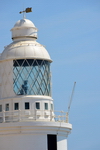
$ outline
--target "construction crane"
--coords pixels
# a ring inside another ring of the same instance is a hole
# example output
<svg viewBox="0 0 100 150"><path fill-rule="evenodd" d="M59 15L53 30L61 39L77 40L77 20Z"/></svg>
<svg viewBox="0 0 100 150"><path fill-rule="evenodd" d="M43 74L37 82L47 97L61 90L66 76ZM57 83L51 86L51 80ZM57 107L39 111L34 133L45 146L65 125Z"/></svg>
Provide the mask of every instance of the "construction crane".
<svg viewBox="0 0 100 150"><path fill-rule="evenodd" d="M74 83L71 95L69 102L68 109L66 122L68 122L68 118L71 105L73 97L76 84L76 82L74 82Z"/></svg>

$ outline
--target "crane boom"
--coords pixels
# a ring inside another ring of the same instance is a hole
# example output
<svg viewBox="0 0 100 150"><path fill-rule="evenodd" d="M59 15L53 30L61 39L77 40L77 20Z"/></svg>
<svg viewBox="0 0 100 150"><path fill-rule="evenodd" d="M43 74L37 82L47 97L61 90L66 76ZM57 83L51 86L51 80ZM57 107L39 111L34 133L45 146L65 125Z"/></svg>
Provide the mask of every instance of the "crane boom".
<svg viewBox="0 0 100 150"><path fill-rule="evenodd" d="M73 97L76 84L76 82L74 82L74 83L71 95L68 107L68 113L69 115L70 108L72 101Z"/></svg>

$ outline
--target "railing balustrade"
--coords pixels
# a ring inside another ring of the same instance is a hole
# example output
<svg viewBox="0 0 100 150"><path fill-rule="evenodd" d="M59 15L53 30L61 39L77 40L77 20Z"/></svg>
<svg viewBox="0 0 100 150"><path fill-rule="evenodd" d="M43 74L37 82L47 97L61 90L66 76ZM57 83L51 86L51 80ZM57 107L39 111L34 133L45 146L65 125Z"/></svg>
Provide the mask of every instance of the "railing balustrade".
<svg viewBox="0 0 100 150"><path fill-rule="evenodd" d="M20 110L8 111L2 110L4 111L0 112L0 123L11 122L15 122L30 121L48 121L63 122L68 123L68 113L61 111L44 110Z"/></svg>

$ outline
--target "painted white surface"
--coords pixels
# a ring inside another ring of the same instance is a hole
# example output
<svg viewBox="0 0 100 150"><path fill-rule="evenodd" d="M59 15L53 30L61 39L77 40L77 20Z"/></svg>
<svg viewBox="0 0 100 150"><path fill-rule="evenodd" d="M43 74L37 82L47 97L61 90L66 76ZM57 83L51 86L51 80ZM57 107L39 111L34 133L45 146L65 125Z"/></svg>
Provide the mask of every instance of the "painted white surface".
<svg viewBox="0 0 100 150"><path fill-rule="evenodd" d="M14 92L13 91L13 61L9 61L11 60L8 61L0 62L0 72L1 84L0 89L1 87L0 99L3 98L15 96Z"/></svg>
<svg viewBox="0 0 100 150"><path fill-rule="evenodd" d="M35 26L32 21L31 21L27 19L22 19L20 20L19 20L15 23L14 28L18 28L29 27L35 27Z"/></svg>
<svg viewBox="0 0 100 150"><path fill-rule="evenodd" d="M0 99L1 97L1 87L2 83L1 72L1 62L0 65Z"/></svg>
<svg viewBox="0 0 100 150"><path fill-rule="evenodd" d="M36 43L37 34L37 30L34 25L30 20L26 19L21 19L23 20L19 20L15 25L14 28L11 29L12 34L12 38L14 38L14 42L7 46L1 54L0 60L17 59L24 59L22 58L27 59L25 58L40 59L47 60L51 62L51 59L47 51L44 47L44 46L40 44L37 41Z"/></svg>
<svg viewBox="0 0 100 150"><path fill-rule="evenodd" d="M67 138L66 137L60 136L58 134L57 139L57 150L67 150Z"/></svg>
<svg viewBox="0 0 100 150"><path fill-rule="evenodd" d="M0 122L3 122L4 118L6 123L9 119L9 122L16 121L21 121L25 120L30 121L38 120L43 121L54 121L54 110L51 110L51 104L53 104L53 99L51 97L47 96L34 96L32 95L28 96L17 96L9 98L4 98L0 100L0 105L2 105L2 112L0 112ZM29 104L30 108L26 110L25 107L25 102L29 102ZM14 104L17 103L19 104L19 109L17 110L14 109ZM36 109L36 102L39 102L40 104L40 109ZM44 104L47 103L48 103L48 110L45 110ZM6 111L6 104L9 104L9 111ZM5 117L7 116L7 118L3 117L5 114Z"/></svg>
<svg viewBox="0 0 100 150"><path fill-rule="evenodd" d="M9 135L21 133L26 134L32 133L37 134L35 133L40 134L40 133L43 134L54 134L62 136L67 137L70 132L72 128L72 125L68 123L53 122L43 121L25 121L21 122L3 123L0 124L0 135Z"/></svg>
<svg viewBox="0 0 100 150"><path fill-rule="evenodd" d="M37 30L32 22L28 20L23 20L23 19L19 21L18 21L12 29L12 37L14 38L14 42L13 42L5 48L0 57L0 89L0 106L2 103L2 109L5 110L5 106L8 102L9 104L9 112L6 112L6 117L8 122L4 123L0 123L0 150L47 150L47 134L53 134L58 136L57 139L57 145L58 149L56 150L67 150L67 141L66 139L72 128L72 125L68 123L64 123L63 121L58 120L58 122L57 123L54 119L50 121L50 113L46 110L44 110L44 103L48 103L49 105L48 111L49 110L50 112L50 106L51 102L53 105L53 100L51 97L47 96L18 96L14 93L13 88L13 60L16 59L38 59L47 60L51 62L52 61L47 51L42 45L35 41L35 38ZM10 111L13 115L16 115L14 111L14 103L17 103L15 102L19 103L19 112L20 110L24 110L26 114L25 118L24 120L18 120L14 122L9 121L9 119L13 118L14 117L8 115ZM31 111L38 114L40 118L37 118L40 120L32 120L32 117L27 120L26 118L29 117L28 112L30 115ZM36 102L40 102L41 109L37 111L36 112L35 104ZM30 110L25 110L25 101L30 103Z"/></svg>
<svg viewBox="0 0 100 150"><path fill-rule="evenodd" d="M24 37L23 38L25 37L36 38L37 38L37 30L35 26L30 20L26 19L21 19L20 21L19 19L11 30L12 32L12 38L15 42L16 38Z"/></svg>
<svg viewBox="0 0 100 150"><path fill-rule="evenodd" d="M42 45L37 42L33 40L29 40L25 41L26 40L20 40L22 41L17 41L12 43L6 47L2 53L0 59L1 57L1 60L16 59L24 59L22 58L27 59L27 58L34 59L38 59L47 60L51 62L51 59L47 51Z"/></svg>
<svg viewBox="0 0 100 150"><path fill-rule="evenodd" d="M47 150L47 146L46 135L40 135L42 134L36 135L30 134L26 135L28 134L18 134L16 135L12 135L0 136L0 150Z"/></svg>
<svg viewBox="0 0 100 150"><path fill-rule="evenodd" d="M64 123L60 124L59 122L46 122L42 121L44 122L25 122L7 123L2 123L0 126L0 149L5 150L47 150L47 134L52 134L57 135L57 150L67 150L66 144L67 140L66 139L68 134L69 134L72 127L71 124Z"/></svg>

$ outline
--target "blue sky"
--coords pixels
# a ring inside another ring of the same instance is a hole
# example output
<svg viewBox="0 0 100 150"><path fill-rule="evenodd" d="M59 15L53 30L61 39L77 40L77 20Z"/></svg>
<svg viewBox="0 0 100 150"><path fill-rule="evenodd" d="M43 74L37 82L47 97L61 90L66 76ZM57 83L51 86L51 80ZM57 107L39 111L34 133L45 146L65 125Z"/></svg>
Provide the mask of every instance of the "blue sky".
<svg viewBox="0 0 100 150"><path fill-rule="evenodd" d="M53 0L49 1L45 0L37 0L39 1L27 0L29 1L24 0L10 1L4 0L0 2L0 34L1 32L0 41L1 41L0 48L0 52L2 52L5 46L12 42L10 30L14 25L16 21L22 18L22 15L18 12L27 7L33 7L33 12L26 15L26 19L27 18L34 22L35 25L38 29L38 42L45 45L53 61L51 66L52 76L52 94L54 101L55 106L55 110L62 110L67 111L68 104L74 82L75 81L77 82L76 85L74 96L71 106L69 117L70 122L73 126L72 134L68 136L68 150L100 150L100 128L99 130L100 124L100 76L100 15L100 0L64 0Z"/></svg>

